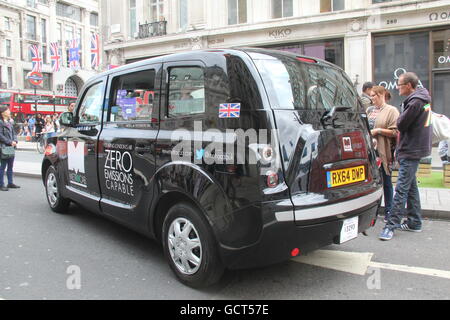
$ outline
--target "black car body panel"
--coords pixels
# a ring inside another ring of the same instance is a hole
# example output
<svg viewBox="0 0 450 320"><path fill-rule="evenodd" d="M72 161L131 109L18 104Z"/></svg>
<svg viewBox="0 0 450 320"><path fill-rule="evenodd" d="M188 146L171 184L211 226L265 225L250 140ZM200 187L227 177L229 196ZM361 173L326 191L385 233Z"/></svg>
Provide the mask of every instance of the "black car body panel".
<svg viewBox="0 0 450 320"><path fill-rule="evenodd" d="M48 167L53 165L63 186L61 194L92 211L104 215L150 237L160 238L163 218L170 206L179 201L187 201L199 208L213 231L223 263L226 267L235 268L268 264L288 259L293 248L298 248L302 254L337 241L344 220L359 215L358 231L362 232L372 225L380 202L380 178L363 112L345 74L335 66L318 60L299 61L295 55L260 49L228 49L199 51L158 57L111 70L91 79L85 86L77 102L74 125L48 140L50 146L42 164L43 178ZM326 120L328 109L278 106L267 74L258 62L263 60L278 61L307 70L312 64L321 70L332 70L332 75L346 84L347 95L355 96L348 110L337 112ZM365 180L334 187L327 186L327 172L350 167L364 167ZM233 103L240 104L239 117L219 118L219 106ZM349 137L355 142L351 152L344 152L342 143ZM191 102L180 101L187 83L190 87ZM141 90L138 98L128 96L133 93L133 86ZM222 146L222 153L210 147L213 142ZM264 133L264 141L253 141L252 133L259 137ZM91 105L98 104L95 115L89 114ZM176 149L182 141L189 141L185 149ZM142 82L149 74L153 79L151 84ZM260 157L270 146L266 162ZM241 137L243 149L236 149L236 143ZM142 100L137 108L126 104ZM75 150L79 154L75 157L69 153ZM270 185L269 174L275 183ZM325 207L326 215L319 209ZM350 210L343 208L348 203Z"/></svg>

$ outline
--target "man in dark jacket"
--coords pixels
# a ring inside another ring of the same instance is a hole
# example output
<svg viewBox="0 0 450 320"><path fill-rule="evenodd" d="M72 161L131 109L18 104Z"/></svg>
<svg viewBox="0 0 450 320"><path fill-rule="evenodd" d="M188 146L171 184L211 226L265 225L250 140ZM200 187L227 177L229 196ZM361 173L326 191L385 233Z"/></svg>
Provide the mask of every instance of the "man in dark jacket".
<svg viewBox="0 0 450 320"><path fill-rule="evenodd" d="M392 239L395 229L417 232L422 232L422 222L420 200L420 196L416 179L416 174L419 164L420 159L431 154L432 127L431 126L431 108L430 106L431 98L428 92L425 88L418 88L419 79L416 74L409 72L399 76L397 85L400 96L407 96L402 105L402 112L397 122L397 127L400 133L399 143L397 147L397 155L400 166L398 179L396 185L392 211L387 220L386 225L379 237L382 240L388 240ZM403 212L407 204L407 213L408 221L402 224Z"/></svg>
<svg viewBox="0 0 450 320"><path fill-rule="evenodd" d="M374 106L370 97L370 93L372 89L375 85L373 82L365 82L362 88L361 101L363 105L364 109L365 112L369 113L368 110L369 107Z"/></svg>

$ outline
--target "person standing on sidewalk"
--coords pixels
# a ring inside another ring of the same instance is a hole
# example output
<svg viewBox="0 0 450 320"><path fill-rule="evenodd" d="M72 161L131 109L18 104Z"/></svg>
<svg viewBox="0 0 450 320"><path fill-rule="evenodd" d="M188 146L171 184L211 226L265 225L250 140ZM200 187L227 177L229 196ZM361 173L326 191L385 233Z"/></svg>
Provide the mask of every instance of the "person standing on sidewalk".
<svg viewBox="0 0 450 320"><path fill-rule="evenodd" d="M11 112L7 106L0 106L0 146L11 146L16 147L18 142L17 137L13 125L11 121ZM1 159L0 172L0 191L7 191L11 188L21 188L13 183L13 169L14 157L7 159ZM7 167L7 174L8 184L6 188L4 185L4 174Z"/></svg>
<svg viewBox="0 0 450 320"><path fill-rule="evenodd" d="M41 114L38 113L36 118L35 121L35 131L36 139L38 139L38 136L43 133L42 132L44 128L45 124L45 121Z"/></svg>
<svg viewBox="0 0 450 320"><path fill-rule="evenodd" d="M422 221L420 200L420 196L417 184L416 175L420 159L430 155L431 151L431 141L432 137L430 97L429 92L424 88L418 88L419 79L415 73L408 72L401 75L398 80L397 86L400 96L407 96L402 105L402 111L397 122L397 127L400 133L399 143L397 147L397 157L399 161L399 173L394 195L392 210L390 215L384 228L379 236L381 240L390 240L393 238L395 229L417 232L422 232ZM403 212L407 204L407 221L402 224Z"/></svg>
<svg viewBox="0 0 450 320"><path fill-rule="evenodd" d="M389 216L392 208L393 194L393 188L391 176L391 168L394 160L393 151L396 145L397 129L397 122L399 115L399 111L394 107L386 103L386 96L390 96L389 92L382 86L373 86L370 96L373 102L377 115L374 123L374 127L371 131L372 136L377 140L377 151L382 161L382 165L380 169L383 177L383 185L385 209L385 221Z"/></svg>
<svg viewBox="0 0 450 320"><path fill-rule="evenodd" d="M70 102L68 105L68 112L74 113L73 112L75 107L75 103L74 102Z"/></svg>
<svg viewBox="0 0 450 320"><path fill-rule="evenodd" d="M371 89L373 88L374 84L374 83L369 81L364 83L362 88L361 101L363 105L364 109L367 113L370 113L371 109L370 111L369 107L374 106L370 97Z"/></svg>

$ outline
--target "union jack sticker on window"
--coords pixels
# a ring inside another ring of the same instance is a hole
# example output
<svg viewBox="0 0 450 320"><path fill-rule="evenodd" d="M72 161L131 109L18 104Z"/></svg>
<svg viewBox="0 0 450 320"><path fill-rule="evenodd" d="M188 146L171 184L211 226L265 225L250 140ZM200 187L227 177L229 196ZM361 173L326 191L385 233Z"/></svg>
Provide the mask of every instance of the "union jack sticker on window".
<svg viewBox="0 0 450 320"><path fill-rule="evenodd" d="M239 118L240 116L240 107L241 107L240 103L226 103L224 104L220 104L219 109L219 118Z"/></svg>

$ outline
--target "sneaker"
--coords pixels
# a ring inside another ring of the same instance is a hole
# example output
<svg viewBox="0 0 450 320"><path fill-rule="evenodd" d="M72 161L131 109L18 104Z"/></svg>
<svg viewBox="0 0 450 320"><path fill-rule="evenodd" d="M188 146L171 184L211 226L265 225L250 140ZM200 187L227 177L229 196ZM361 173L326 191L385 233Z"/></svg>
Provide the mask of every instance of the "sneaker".
<svg viewBox="0 0 450 320"><path fill-rule="evenodd" d="M0 191L8 191L9 189L5 187L0 187Z"/></svg>
<svg viewBox="0 0 450 320"><path fill-rule="evenodd" d="M9 184L8 183L7 188L16 189L20 188L20 186L13 184Z"/></svg>
<svg viewBox="0 0 450 320"><path fill-rule="evenodd" d="M422 232L422 228L421 227L417 228L413 228L411 227L406 223L402 223L400 226L399 230L405 231L416 232Z"/></svg>
<svg viewBox="0 0 450 320"><path fill-rule="evenodd" d="M389 229L390 228L385 227L380 234L379 237L380 240L387 241L392 239L394 234L393 230Z"/></svg>

